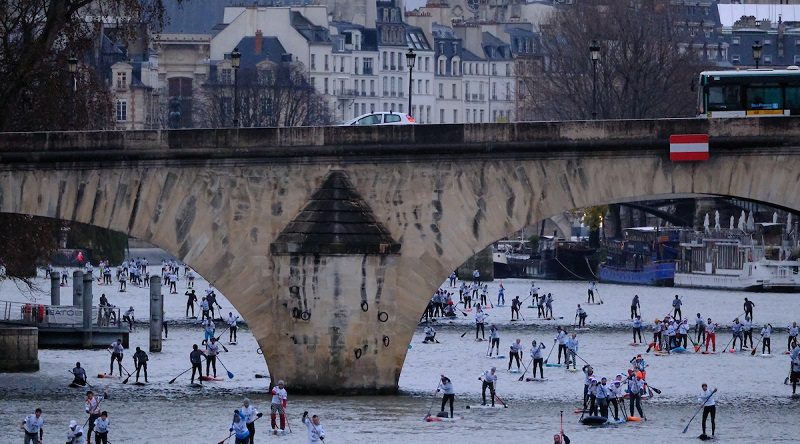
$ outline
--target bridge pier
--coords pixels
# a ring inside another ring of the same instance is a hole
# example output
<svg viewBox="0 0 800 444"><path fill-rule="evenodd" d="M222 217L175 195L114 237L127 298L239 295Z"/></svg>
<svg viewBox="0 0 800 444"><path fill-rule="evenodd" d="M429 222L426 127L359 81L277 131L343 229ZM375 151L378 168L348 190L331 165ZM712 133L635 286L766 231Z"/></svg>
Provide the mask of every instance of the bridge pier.
<svg viewBox="0 0 800 444"><path fill-rule="evenodd" d="M61 305L60 298L60 274L54 271L50 273L51 289L50 291L51 295L51 305L57 306Z"/></svg>

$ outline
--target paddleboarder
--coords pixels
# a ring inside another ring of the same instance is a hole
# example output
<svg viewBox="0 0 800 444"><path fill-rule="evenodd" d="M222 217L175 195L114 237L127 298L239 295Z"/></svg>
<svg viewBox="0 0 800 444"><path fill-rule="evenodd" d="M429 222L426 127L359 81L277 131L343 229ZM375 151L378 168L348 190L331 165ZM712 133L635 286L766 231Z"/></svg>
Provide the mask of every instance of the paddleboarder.
<svg viewBox="0 0 800 444"><path fill-rule="evenodd" d="M436 332L434 328L430 324L426 324L426 325L424 329L424 339L422 342L427 344L430 343L435 343L437 342L435 338Z"/></svg>
<svg viewBox="0 0 800 444"><path fill-rule="evenodd" d="M443 395L440 412L445 412L445 406L449 401L450 413L450 418L453 418L454 410L453 404L454 402L454 388L452 382L449 378L444 375L439 375L441 376L440 382L440 386L441 387L437 388L437 392L442 391Z"/></svg>
<svg viewBox="0 0 800 444"><path fill-rule="evenodd" d="M653 325L652 329L653 337L652 344L656 351L661 350L662 338L662 321L656 318ZM649 353L649 347L647 351Z"/></svg>
<svg viewBox="0 0 800 444"><path fill-rule="evenodd" d="M568 334L566 332L560 325L557 329L557 335L554 339L554 343L558 341L558 364L561 365L561 356L563 351L565 362L566 363L568 359L566 342L568 338Z"/></svg>
<svg viewBox="0 0 800 444"><path fill-rule="evenodd" d="M69 425L69 430L67 433L66 444L81 444L84 431L82 427L74 420L70 420Z"/></svg>
<svg viewBox="0 0 800 444"><path fill-rule="evenodd" d="M600 414L603 417L607 419L608 415L609 400L612 396L612 392L610 388L606 377L602 377L599 383L596 388L595 393L595 397L599 406Z"/></svg>
<svg viewBox="0 0 800 444"><path fill-rule="evenodd" d="M43 430L44 420L42 417L42 408L36 408L34 413L25 417L22 421L20 426L24 433L24 444L43 444Z"/></svg>
<svg viewBox="0 0 800 444"><path fill-rule="evenodd" d="M108 437L110 421L108 417L107 411L102 411L99 417L94 420L93 426L93 430L95 434L95 444L108 444Z"/></svg>
<svg viewBox="0 0 800 444"><path fill-rule="evenodd" d="M639 296L635 295L632 300L630 309L631 313L631 318L632 320L639 316L639 312L641 308L640 303Z"/></svg>
<svg viewBox="0 0 800 444"><path fill-rule="evenodd" d="M594 372L592 367L588 364L581 367L585 377L584 379L583 402L583 410L586 411L588 407L588 402L590 398L590 395L593 377Z"/></svg>
<svg viewBox="0 0 800 444"><path fill-rule="evenodd" d="M800 328L795 320L788 328L787 351L791 351L793 347L797 342L798 333L800 332Z"/></svg>
<svg viewBox="0 0 800 444"><path fill-rule="evenodd" d="M712 345L712 353L716 351L716 336L715 332L718 324L714 323L709 316L706 323L706 335L705 348L705 352L708 352L708 347L710 342Z"/></svg>
<svg viewBox="0 0 800 444"><path fill-rule="evenodd" d="M515 296L512 300L511 305L511 321L515 321L519 320L520 316L520 312L521 302L519 296Z"/></svg>
<svg viewBox="0 0 800 444"><path fill-rule="evenodd" d="M240 410L240 413L246 423L246 427L249 433L248 444L254 444L255 426L254 422L256 419L260 418L264 415L256 409L248 398L243 399L243 406Z"/></svg>
<svg viewBox="0 0 800 444"><path fill-rule="evenodd" d="M515 342L511 344L509 354L508 371L511 371L512 362L515 358L516 360L517 371L521 370L520 369L520 359L522 355L523 346L521 344L521 339L517 338Z"/></svg>
<svg viewBox="0 0 800 444"><path fill-rule="evenodd" d="M235 345L238 341L237 335L239 315L234 316L230 311L228 318L226 322L229 327L229 342Z"/></svg>
<svg viewBox="0 0 800 444"><path fill-rule="evenodd" d="M753 326L752 321L746 318L742 322L743 344L743 348L753 348L754 344L753 343ZM749 341L749 346L747 345Z"/></svg>
<svg viewBox="0 0 800 444"><path fill-rule="evenodd" d="M246 424L246 422L242 414L239 410L235 410L231 426L228 431L235 437L235 444L248 444L249 440L251 436Z"/></svg>
<svg viewBox="0 0 800 444"><path fill-rule="evenodd" d="M195 371L198 375L198 383L202 385L202 368L201 361L203 354L203 352L199 350L198 344L193 344L193 349L189 356L191 365L192 365L191 384L194 384Z"/></svg>
<svg viewBox="0 0 800 444"><path fill-rule="evenodd" d="M87 375L85 369L81 367L80 362L76 362L75 366L71 371L74 377L72 384L76 384L81 386L85 386L87 382Z"/></svg>
<svg viewBox="0 0 800 444"><path fill-rule="evenodd" d="M743 307L745 314L745 318L750 320L751 322L753 319L753 309L755 305L755 304L746 297L744 299Z"/></svg>
<svg viewBox="0 0 800 444"><path fill-rule="evenodd" d="M284 382L283 380L279 380L276 386L272 388L271 392L272 396L271 403L271 425L273 434L277 434L278 432L276 421L276 417L279 416L280 422L280 432L281 434L285 433L286 420L285 411L287 404L287 400L288 394L285 388Z"/></svg>
<svg viewBox="0 0 800 444"><path fill-rule="evenodd" d="M677 294L676 293L675 298L672 302L673 310L673 317L679 320L682 318L682 312L681 310L682 302Z"/></svg>
<svg viewBox="0 0 800 444"><path fill-rule="evenodd" d="M540 296L536 304L537 308L537 318L546 318L546 308L545 310L546 299L547 299L545 295Z"/></svg>
<svg viewBox="0 0 800 444"><path fill-rule="evenodd" d="M740 347L740 352L743 346L742 329L742 325L737 317L731 326L732 336L732 341L731 350L735 350L737 341L738 339Z"/></svg>
<svg viewBox="0 0 800 444"><path fill-rule="evenodd" d="M551 293L548 293L545 302L545 319L554 319L553 310L553 297Z"/></svg>
<svg viewBox="0 0 800 444"><path fill-rule="evenodd" d="M499 352L500 338L498 329L495 324L490 324L490 344L489 357L491 357L493 351L496 347L497 354L499 357Z"/></svg>
<svg viewBox="0 0 800 444"><path fill-rule="evenodd" d="M576 315L577 320L578 318L578 322L577 326L580 327L586 327L585 322L587 315L586 311L582 308L580 304L578 304L577 306Z"/></svg>
<svg viewBox="0 0 800 444"><path fill-rule="evenodd" d="M579 344L576 333L572 333L571 337L567 340L565 344L569 352L568 356L565 361L566 368L569 369L570 362L575 370L576 368L576 358L578 350Z"/></svg>
<svg viewBox="0 0 800 444"><path fill-rule="evenodd" d="M610 403L614 408L614 417L616 421L619 421L619 415L620 399L624 399L624 395L622 385L622 379L623 375L618 374L615 379L610 385L611 395L609 399ZM624 410L624 404L623 407Z"/></svg>
<svg viewBox="0 0 800 444"><path fill-rule="evenodd" d="M761 329L762 343L762 354L771 354L771 334L773 329L772 325L768 323Z"/></svg>
<svg viewBox="0 0 800 444"><path fill-rule="evenodd" d="M706 324L701 315L701 313L697 313L695 321L695 333L697 338L696 342L699 344L704 344L706 337Z"/></svg>
<svg viewBox="0 0 800 444"><path fill-rule="evenodd" d="M186 308L186 318L190 317L189 313L191 310L191 317L196 318L194 309L194 305L197 303L197 296L194 289L192 287L184 293L187 297Z"/></svg>
<svg viewBox="0 0 800 444"><path fill-rule="evenodd" d="M210 377L209 367L213 368L213 377L216 378L216 360L219 353L220 348L217 342L216 338L212 337L210 341L206 342L206 349L205 353L206 359L206 375Z"/></svg>
<svg viewBox="0 0 800 444"><path fill-rule="evenodd" d="M535 379L536 377L536 372L537 366L540 371L540 375L541 379L544 379L543 370L543 363L542 350L546 349L544 343L537 344L537 340L532 340L532 347L530 350L530 354L532 361L533 373L532 378Z"/></svg>
<svg viewBox="0 0 800 444"><path fill-rule="evenodd" d="M642 335L643 325L641 320L641 316L637 315L632 321L633 337L633 344L637 344L637 336L638 338L638 343L643 343Z"/></svg>
<svg viewBox="0 0 800 444"><path fill-rule="evenodd" d="M627 388L626 392L630 395L629 404L630 416L634 416L634 406L642 419L646 419L641 406L641 396L644 391L644 388L646 384L641 374L635 374L630 373L627 380Z"/></svg>
<svg viewBox="0 0 800 444"><path fill-rule="evenodd" d="M494 401L495 397L495 384L498 379L496 373L496 367L492 367L491 369L484 372L478 379L482 381L482 404L480 404L484 406L487 404L486 399L486 392L487 388L489 389L491 398L491 406L494 407L495 405Z"/></svg>
<svg viewBox="0 0 800 444"><path fill-rule="evenodd" d="M594 294L597 289L597 285L595 281L591 281L587 290L587 304L594 303L595 303L595 301Z"/></svg>
<svg viewBox="0 0 800 444"><path fill-rule="evenodd" d="M480 332L481 336L481 340L485 340L485 332L484 327L486 318L490 315L484 312L481 305L476 305L476 311L474 317L476 325L475 339L478 340L478 333Z"/></svg>
<svg viewBox="0 0 800 444"><path fill-rule="evenodd" d="M111 344L108 350L111 352L110 365L110 370L109 374L113 376L113 364L116 359L118 366L119 375L122 376L122 365L121 363L123 358L124 348L122 344L122 340L118 338L118 339Z"/></svg>
<svg viewBox="0 0 800 444"><path fill-rule="evenodd" d="M147 354L137 346L136 351L133 355L134 366L136 369L136 383L140 382L139 381L140 370L144 370L144 379L146 384L148 382L147 363L149 359Z"/></svg>
<svg viewBox="0 0 800 444"><path fill-rule="evenodd" d="M698 400L703 407L702 422L702 433L701 437L706 436L706 423L709 416L711 420L711 430L712 432L711 437L713 438L715 434L715 428L716 406L715 395L716 387L713 391L709 391L707 383L703 383L701 386L702 390L698 398Z"/></svg>
<svg viewBox="0 0 800 444"><path fill-rule="evenodd" d="M324 442L325 436L325 432L324 428L321 424L320 419L318 415L313 415L309 420L308 416L308 412L304 410L302 421L307 427L309 444L312 444L320 442Z"/></svg>
<svg viewBox="0 0 800 444"><path fill-rule="evenodd" d="M677 333L677 340L678 346L683 346L684 350L688 347L688 332L689 330L688 319L684 319L679 323Z"/></svg>

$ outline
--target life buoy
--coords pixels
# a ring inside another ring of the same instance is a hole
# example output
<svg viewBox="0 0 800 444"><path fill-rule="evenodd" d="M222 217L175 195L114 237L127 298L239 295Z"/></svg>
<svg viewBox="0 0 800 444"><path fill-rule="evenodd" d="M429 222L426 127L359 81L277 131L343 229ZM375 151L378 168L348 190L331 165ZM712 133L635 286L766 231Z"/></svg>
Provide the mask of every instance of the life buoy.
<svg viewBox="0 0 800 444"><path fill-rule="evenodd" d="M369 308L369 305L367 301L366 300L361 302L360 306L363 312L367 312Z"/></svg>
<svg viewBox="0 0 800 444"><path fill-rule="evenodd" d="M388 313L383 311L380 311L378 314L378 320L381 322L386 322L388 319Z"/></svg>
<svg viewBox="0 0 800 444"><path fill-rule="evenodd" d="M384 335L383 338L383 343L385 347L388 347L390 343L390 338L388 336Z"/></svg>

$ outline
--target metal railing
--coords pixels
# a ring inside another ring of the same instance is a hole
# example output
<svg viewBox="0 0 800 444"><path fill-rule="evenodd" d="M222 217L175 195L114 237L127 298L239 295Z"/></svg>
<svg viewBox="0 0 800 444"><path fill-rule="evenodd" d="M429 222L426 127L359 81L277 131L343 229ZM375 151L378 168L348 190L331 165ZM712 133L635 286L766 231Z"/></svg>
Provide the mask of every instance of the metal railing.
<svg viewBox="0 0 800 444"><path fill-rule="evenodd" d="M83 308L72 306L54 306L41 304L0 301L1 312L0 321L40 327L83 327ZM91 325L96 328L110 327L117 328L122 326L122 321L120 308L112 306L108 307L92 307L91 320Z"/></svg>

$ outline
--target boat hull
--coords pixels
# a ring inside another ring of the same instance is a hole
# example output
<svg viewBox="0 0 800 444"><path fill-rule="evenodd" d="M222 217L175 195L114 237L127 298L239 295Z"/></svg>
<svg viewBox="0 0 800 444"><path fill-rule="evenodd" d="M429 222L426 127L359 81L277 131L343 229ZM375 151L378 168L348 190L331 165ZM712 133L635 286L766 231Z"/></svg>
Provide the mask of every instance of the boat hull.
<svg viewBox="0 0 800 444"><path fill-rule="evenodd" d="M670 261L646 265L640 269L634 270L608 266L602 263L599 268L598 275L601 282L623 284L658 286L673 286L675 273L675 262Z"/></svg>

